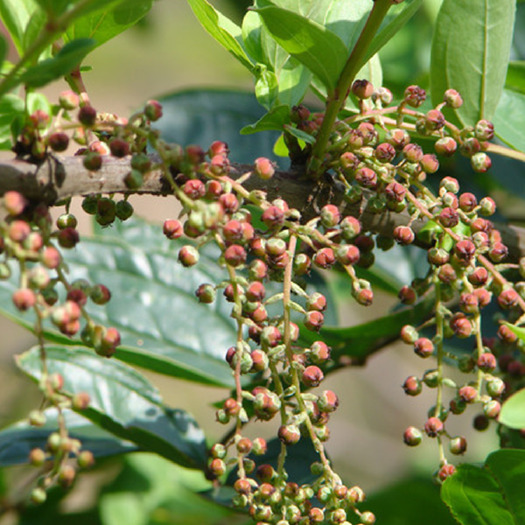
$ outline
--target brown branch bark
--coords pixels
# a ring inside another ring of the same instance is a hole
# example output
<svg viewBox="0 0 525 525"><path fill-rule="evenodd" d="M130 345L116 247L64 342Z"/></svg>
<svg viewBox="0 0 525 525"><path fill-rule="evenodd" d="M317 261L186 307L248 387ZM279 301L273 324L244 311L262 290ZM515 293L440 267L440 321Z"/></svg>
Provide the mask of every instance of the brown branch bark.
<svg viewBox="0 0 525 525"><path fill-rule="evenodd" d="M50 205L75 196L106 193L170 195L172 191L159 170L148 173L140 190L131 190L124 184L124 178L130 169L129 159L119 159L109 156L103 158L102 168L96 172L85 170L80 156L67 156L65 157L50 157L39 166L17 159L0 161L0 195L11 190L16 190L32 201L43 201ZM291 207L299 209L305 218L313 216L320 207L329 202L339 205L343 213L359 217L366 230L390 236L396 226L408 224L409 218L406 212L398 213L387 211L378 214L368 211L366 194L360 205L349 205L343 202L343 193L334 185L329 183L320 185L310 180L300 171L277 171L271 180L265 181L256 176L250 177L243 185L248 191L257 190L265 191L269 200L280 197L286 200ZM498 224L496 226L502 235L503 241L509 248L509 261L516 262L525 255L525 229L517 226ZM252 166L248 165L233 164L229 175L235 179L251 170ZM416 234L425 223L422 219L411 224Z"/></svg>

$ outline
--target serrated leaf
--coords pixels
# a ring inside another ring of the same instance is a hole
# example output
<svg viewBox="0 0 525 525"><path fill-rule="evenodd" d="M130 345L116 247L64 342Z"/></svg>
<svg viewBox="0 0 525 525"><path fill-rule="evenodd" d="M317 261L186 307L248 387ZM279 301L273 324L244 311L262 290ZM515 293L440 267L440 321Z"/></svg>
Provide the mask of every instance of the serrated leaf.
<svg viewBox="0 0 525 525"><path fill-rule="evenodd" d="M5 26L16 48L19 55L21 56L24 50L23 43L23 36L31 15L39 7L34 0L2 0L0 3L0 18Z"/></svg>
<svg viewBox="0 0 525 525"><path fill-rule="evenodd" d="M68 28L64 36L65 41L68 42L85 38L93 39L98 46L116 36L135 24L149 12L153 4L153 0L127 0L124 2L120 2L115 5L110 5L107 9L89 13L77 19Z"/></svg>
<svg viewBox="0 0 525 525"><path fill-rule="evenodd" d="M520 430L525 428L525 389L522 389L509 397L503 404L499 415L498 422L508 427Z"/></svg>
<svg viewBox="0 0 525 525"><path fill-rule="evenodd" d="M52 432L59 430L58 411L54 408L49 408L44 411L46 422L41 428L30 425L28 421L24 420L9 426L0 431L0 467L4 467L19 464L27 463L30 451L37 447L45 450L47 439ZM82 448L91 451L96 458L110 456L138 450L137 444L118 438L80 415L66 408L63 413L69 434L72 438L79 439L82 443Z"/></svg>
<svg viewBox="0 0 525 525"><path fill-rule="evenodd" d="M231 152L230 160L242 163L252 163L256 157L264 156L274 160L279 160L273 153L273 145L279 135L275 132L259 133L250 137L239 134L242 128L258 121L265 113L253 93L237 90L215 89L201 89L176 92L158 99L163 105L163 117L155 124L166 141L172 141L182 145L199 144L205 147L216 140L222 140L228 143Z"/></svg>
<svg viewBox="0 0 525 525"><path fill-rule="evenodd" d="M196 17L207 32L220 44L228 51L244 66L252 72L253 65L241 44L242 40L241 33L241 29L228 18L217 11L214 7L204 0L187 0Z"/></svg>
<svg viewBox="0 0 525 525"><path fill-rule="evenodd" d="M284 50L303 64L322 81L329 91L333 89L341 72L347 57L347 49L339 37L325 28L325 27L291 11L277 7L264 7L255 11L261 16L265 26L276 41Z"/></svg>
<svg viewBox="0 0 525 525"><path fill-rule="evenodd" d="M468 464L460 465L454 474L442 483L441 496L444 502L448 505L457 521L463 525L518 525L525 522L525 500L523 496L523 488L525 484L525 450L500 450L489 455L483 468Z"/></svg>
<svg viewBox="0 0 525 525"><path fill-rule="evenodd" d="M464 0L460 2L453 0L444 0L437 20L432 46L431 71L431 85L432 101L436 105L442 101L444 91L453 87L463 95L464 104L459 108L449 113L464 125L473 125L482 118L491 120L495 114L504 85L512 40L515 8L515 0Z"/></svg>
<svg viewBox="0 0 525 525"><path fill-rule="evenodd" d="M523 124L523 114L525 114L525 94L505 88L502 93L496 112L492 120L494 125L497 137L511 147L518 150L525 152L525 130Z"/></svg>
<svg viewBox="0 0 525 525"><path fill-rule="evenodd" d="M64 379L63 391L72 395L81 392L87 392L90 397L90 406L82 411L83 416L122 439L134 442L142 449L157 453L177 463L190 468L202 468L206 461L206 450L203 433L193 418L182 410L169 408L163 405L160 393L148 380L134 369L114 359L108 359L97 356L92 350L80 347L65 347L48 345L45 349L46 355L45 363L48 373L60 373ZM20 369L37 382L41 380L44 366L38 346L17 357L17 363Z"/></svg>
<svg viewBox="0 0 525 525"><path fill-rule="evenodd" d="M20 82L30 87L41 87L71 72L95 46L95 42L90 39L80 39L67 43L54 57L42 61L26 70L20 77Z"/></svg>

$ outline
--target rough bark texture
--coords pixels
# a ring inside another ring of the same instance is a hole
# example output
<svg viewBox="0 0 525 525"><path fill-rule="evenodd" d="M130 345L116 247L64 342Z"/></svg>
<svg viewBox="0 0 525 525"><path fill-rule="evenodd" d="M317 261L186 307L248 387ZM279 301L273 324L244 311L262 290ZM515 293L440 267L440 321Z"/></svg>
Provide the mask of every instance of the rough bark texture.
<svg viewBox="0 0 525 525"><path fill-rule="evenodd" d="M109 156L103 158L103 166L98 172L90 172L84 168L81 157L75 156L59 157L50 157L39 166L17 159L0 161L0 196L10 190L15 190L23 194L29 199L35 201L44 201L50 205L74 196L83 196L96 193L131 193L163 195L170 195L170 188L159 170L150 172L145 178L144 184L138 191L128 189L124 182L124 176L130 171L129 159L119 159ZM281 196L290 206L301 210L305 218L312 217L325 203L330 202L339 205L343 214L359 217L365 229L386 235L391 235L394 227L408 223L408 216L405 212L399 213L388 211L378 214L369 212L366 195L360 205L349 205L343 202L343 195L336 183L317 184L303 177L302 172L292 171L277 171L271 180L265 181L254 175L243 184L246 189L266 191L269 201ZM516 262L525 255L525 229L514 226L496 224L509 250L509 262ZM251 165L234 164L231 169L230 176L235 179L253 169ZM412 228L417 233L426 222L419 220L412 223Z"/></svg>

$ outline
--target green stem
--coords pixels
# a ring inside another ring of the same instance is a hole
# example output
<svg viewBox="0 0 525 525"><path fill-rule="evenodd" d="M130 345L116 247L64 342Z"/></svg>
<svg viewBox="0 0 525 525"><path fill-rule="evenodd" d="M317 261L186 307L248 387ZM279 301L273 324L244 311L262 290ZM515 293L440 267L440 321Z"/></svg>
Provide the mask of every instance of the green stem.
<svg viewBox="0 0 525 525"><path fill-rule="evenodd" d="M0 84L0 97L7 93L19 83L18 74L21 69L28 63L38 58L42 52L56 40L67 28L71 22L85 10L89 8L90 4L94 4L99 0L81 0L71 9L54 20L49 20L42 32L29 48L25 51L23 55L13 68Z"/></svg>
<svg viewBox="0 0 525 525"><path fill-rule="evenodd" d="M334 91L328 95L324 118L316 139L309 162L308 170L311 177L315 179L319 178L324 155L335 120L343 107L353 81L362 65L371 42L378 30L383 20L392 4L392 0L376 0L365 25L341 73Z"/></svg>

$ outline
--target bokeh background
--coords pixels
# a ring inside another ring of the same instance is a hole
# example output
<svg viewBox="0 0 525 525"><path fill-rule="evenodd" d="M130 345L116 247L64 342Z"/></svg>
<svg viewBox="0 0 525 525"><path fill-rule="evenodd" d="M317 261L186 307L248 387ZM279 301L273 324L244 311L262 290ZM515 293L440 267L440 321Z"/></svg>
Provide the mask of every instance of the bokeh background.
<svg viewBox="0 0 525 525"><path fill-rule="evenodd" d="M402 442L402 433L408 425L421 425L427 411L434 403L433 392L426 389L424 394L416 398L406 397L400 386L408 375L419 375L431 365L416 357L408 346L392 345L371 358L366 366L341 370L326 380L325 387L335 390L340 397L340 407L331 420L331 438L327 446L336 468L348 484L359 483L367 493L380 490L393 481L418 473L428 476L438 467L437 447L429 440L416 449L408 449ZM178 90L200 87L252 88L253 82L249 74L201 28L184 0L157 0L150 14L139 25L97 49L86 62L93 69L83 75L92 103L97 110L127 116L145 101ZM386 86L399 94L407 84L418 83L425 87L428 77L429 37L440 0L425 0L423 9L387 47L381 54ZM39 403L37 389L17 371L13 361L14 355L27 349L35 343L34 337L7 319L0 319L0 425L4 426L23 417ZM196 386L148 373L161 390L167 404L189 410L211 437L219 437L223 429L215 423L212 402L223 397L225 391ZM342 298L339 305L342 326L350 326L387 313L394 303L394 298L379 294L373 307L366 309ZM159 223L176 214L174 200L165 198L140 197L131 201L139 215ZM493 434L489 431L470 440L466 461L482 461L497 442ZM73 510L90 504L97 490L82 481L66 501ZM239 21L246 2L218 0L211 3ZM451 433L472 435L469 413L451 424ZM104 483L119 470L115 468L91 475L92 483ZM57 82L44 90L50 100L55 101L59 92L67 87L64 82ZM82 232L89 235L90 225L79 210L79 202L74 202L73 209L82 220ZM514 54L525 56L525 39L520 36L516 41ZM517 23L525 27L525 12L522 8ZM17 478L17 469L8 469L7 478ZM3 516L1 524L12 522L13 516ZM393 257L390 264L397 265Z"/></svg>

